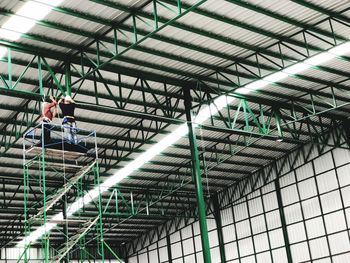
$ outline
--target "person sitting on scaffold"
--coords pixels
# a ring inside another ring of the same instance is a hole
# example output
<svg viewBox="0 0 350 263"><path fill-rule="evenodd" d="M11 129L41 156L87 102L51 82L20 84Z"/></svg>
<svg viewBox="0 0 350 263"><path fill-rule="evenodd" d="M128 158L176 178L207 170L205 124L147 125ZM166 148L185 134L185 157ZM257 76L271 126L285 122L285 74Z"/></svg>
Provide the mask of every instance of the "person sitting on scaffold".
<svg viewBox="0 0 350 263"><path fill-rule="evenodd" d="M52 125L50 124L55 116L56 116L57 111L56 104L57 106L57 102L51 94L50 99L51 102L44 102L43 105L42 109L41 120L44 124L43 125L43 131L42 131L44 138L44 145L50 143L51 139L51 131ZM53 111L50 110L53 109Z"/></svg>
<svg viewBox="0 0 350 263"><path fill-rule="evenodd" d="M61 97L61 98L58 103L63 115L62 123L64 130L64 136L66 141L71 144L77 144L76 125L74 114L74 112L76 105L73 99L68 95L64 96L66 97Z"/></svg>

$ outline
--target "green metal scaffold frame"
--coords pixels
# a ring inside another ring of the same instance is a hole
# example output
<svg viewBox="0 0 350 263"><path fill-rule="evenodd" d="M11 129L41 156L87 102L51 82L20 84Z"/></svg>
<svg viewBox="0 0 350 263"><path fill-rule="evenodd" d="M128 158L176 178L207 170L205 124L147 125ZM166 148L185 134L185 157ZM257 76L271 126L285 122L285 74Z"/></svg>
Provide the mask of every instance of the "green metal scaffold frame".
<svg viewBox="0 0 350 263"><path fill-rule="evenodd" d="M23 251L17 262L30 262L39 260L31 258L31 247L38 247L41 242L42 254L40 260L44 262L70 262L70 253L79 250L79 261L98 259L104 263L106 249L119 260L117 256L103 239L102 203L96 135L95 131L89 131L75 128L78 144L70 144L64 133L64 128L60 125L51 124L48 126L42 122L24 134L23 139L24 198L24 217L25 233ZM100 196L92 204L97 207L98 215L87 217L83 212L85 208L84 198L89 188L98 190ZM41 203L35 203L27 197L33 189L30 183L34 180L40 180ZM46 181L51 177L62 178L62 188L53 190L47 187ZM70 211L72 205L66 201L72 197L81 202L81 208L76 212ZM91 240L96 242L92 244L97 247L97 254L93 255L87 251L86 247ZM63 244L58 245L57 241L51 242L52 238L58 230L63 238ZM46 141L44 134L45 130L51 132L54 138ZM35 233L41 229L44 233L35 237Z"/></svg>

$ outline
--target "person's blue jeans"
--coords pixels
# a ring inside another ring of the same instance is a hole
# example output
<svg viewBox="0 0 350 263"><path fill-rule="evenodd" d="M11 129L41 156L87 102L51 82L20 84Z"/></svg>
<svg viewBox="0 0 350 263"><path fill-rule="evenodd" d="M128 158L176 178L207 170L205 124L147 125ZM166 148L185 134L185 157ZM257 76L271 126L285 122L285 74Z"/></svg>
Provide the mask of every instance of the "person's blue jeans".
<svg viewBox="0 0 350 263"><path fill-rule="evenodd" d="M76 127L76 123L74 122L68 122L70 121L63 123L64 133L64 137L67 142L73 144L77 144L78 142L77 143Z"/></svg>

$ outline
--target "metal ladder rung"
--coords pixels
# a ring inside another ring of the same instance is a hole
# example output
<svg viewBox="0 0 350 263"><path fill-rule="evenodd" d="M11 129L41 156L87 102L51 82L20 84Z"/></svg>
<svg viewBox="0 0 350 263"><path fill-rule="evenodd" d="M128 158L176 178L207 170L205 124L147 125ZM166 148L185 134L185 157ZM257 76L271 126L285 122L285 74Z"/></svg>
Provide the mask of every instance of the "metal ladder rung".
<svg viewBox="0 0 350 263"><path fill-rule="evenodd" d="M92 168L96 163L96 161L95 160L92 164L84 166L84 167L79 170L73 178L73 180L69 180L62 188L57 191L55 195L52 195L47 199L51 201L49 201L44 210L44 207L41 208L38 213L35 217L37 217L44 213L44 211L48 211L64 194L68 192L79 179L92 169Z"/></svg>
<svg viewBox="0 0 350 263"><path fill-rule="evenodd" d="M60 262L60 261L74 246L86 232L88 232L97 221L99 217L98 216L93 220L91 222L91 219L84 223L83 225L88 225L84 228L81 228L84 230L80 233L78 233L73 236L72 235L72 240L67 243L67 245L58 250L58 252L56 256L50 261L53 262Z"/></svg>

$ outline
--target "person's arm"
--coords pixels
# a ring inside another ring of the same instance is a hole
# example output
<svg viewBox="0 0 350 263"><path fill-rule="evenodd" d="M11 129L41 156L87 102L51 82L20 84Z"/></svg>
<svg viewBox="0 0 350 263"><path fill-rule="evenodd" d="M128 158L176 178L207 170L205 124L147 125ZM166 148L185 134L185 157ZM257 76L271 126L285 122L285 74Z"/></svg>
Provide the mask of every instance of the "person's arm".
<svg viewBox="0 0 350 263"><path fill-rule="evenodd" d="M42 104L42 108L41 117L42 119L45 115L46 107L46 102L44 102Z"/></svg>
<svg viewBox="0 0 350 263"><path fill-rule="evenodd" d="M52 118L54 119L57 113L57 106L55 103L54 109L52 115L54 116Z"/></svg>
<svg viewBox="0 0 350 263"><path fill-rule="evenodd" d="M58 104L61 104L64 99L64 97L61 97L58 102Z"/></svg>
<svg viewBox="0 0 350 263"><path fill-rule="evenodd" d="M50 97L51 102L54 102L52 103L57 104L57 102L51 94Z"/></svg>

